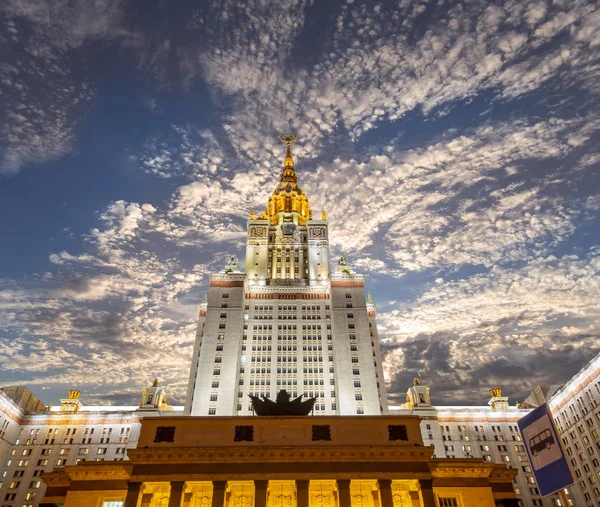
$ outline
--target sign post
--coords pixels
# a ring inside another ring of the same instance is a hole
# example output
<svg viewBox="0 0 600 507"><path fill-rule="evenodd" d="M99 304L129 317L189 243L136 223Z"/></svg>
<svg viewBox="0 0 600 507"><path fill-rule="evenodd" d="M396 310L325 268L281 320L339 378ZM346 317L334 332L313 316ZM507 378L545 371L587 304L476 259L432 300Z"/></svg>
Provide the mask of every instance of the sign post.
<svg viewBox="0 0 600 507"><path fill-rule="evenodd" d="M534 410L519 420L518 425L541 496L546 496L557 492L574 483L568 462L563 451L561 443L548 406L544 404Z"/></svg>

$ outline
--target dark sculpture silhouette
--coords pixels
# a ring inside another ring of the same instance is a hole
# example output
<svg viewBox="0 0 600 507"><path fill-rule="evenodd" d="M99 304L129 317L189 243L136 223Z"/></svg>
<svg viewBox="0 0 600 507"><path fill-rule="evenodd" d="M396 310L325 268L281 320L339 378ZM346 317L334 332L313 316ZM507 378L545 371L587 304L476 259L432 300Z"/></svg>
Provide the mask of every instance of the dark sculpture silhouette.
<svg viewBox="0 0 600 507"><path fill-rule="evenodd" d="M312 410L317 398L310 398L304 401L302 400L303 394L292 400L290 394L285 390L281 390L278 394L275 402L265 397L261 399L255 396L249 395L252 401L253 409L256 415L265 416L307 416Z"/></svg>

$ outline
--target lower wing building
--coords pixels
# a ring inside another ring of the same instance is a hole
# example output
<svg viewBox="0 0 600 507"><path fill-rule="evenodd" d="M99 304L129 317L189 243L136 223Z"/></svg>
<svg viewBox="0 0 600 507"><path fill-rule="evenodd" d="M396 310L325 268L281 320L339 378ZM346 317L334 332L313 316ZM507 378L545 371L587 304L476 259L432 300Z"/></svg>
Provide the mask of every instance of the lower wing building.
<svg viewBox="0 0 600 507"><path fill-rule="evenodd" d="M508 400L495 389L487 406L435 406L431 404L429 387L417 382L407 390L407 404L391 408L389 416L375 416L398 421L406 416L418 416L423 449L430 449L432 459L451 459L460 467L465 461L498 465L517 472L511 483L521 506L561 506L558 496L542 498L539 493L516 426L518 419L541 403L547 402L553 412L563 445L570 461L576 480L575 485L567 490L572 506L600 507L600 445L600 409L597 404L600 397L600 354L562 386L538 386L521 406L509 406ZM142 403L138 406L86 406L81 403L79 392L71 391L58 407L48 407L24 387L5 387L0 392L0 507L37 507L49 502L43 499L46 492L45 474L52 471L63 473L79 463L90 466L108 462L117 467L131 466L130 457L140 449L140 436L143 420L151 420L154 426L178 426L176 422L166 422L183 414L183 407L171 407L166 404L166 391L156 382L142 390ZM258 417L236 417L226 424L237 426L253 426ZM100 507L121 507L127 493L119 493L110 502L100 503ZM327 426L320 423L324 416L305 418L304 424ZM200 505L209 505L201 485L192 492L200 495ZM328 481L322 486L336 492L337 483ZM220 417L200 417L198 421L227 420ZM321 482L310 482L311 492ZM161 446L162 452L170 447L168 443ZM313 440L303 444L307 451ZM394 501L403 497L393 494Z"/></svg>

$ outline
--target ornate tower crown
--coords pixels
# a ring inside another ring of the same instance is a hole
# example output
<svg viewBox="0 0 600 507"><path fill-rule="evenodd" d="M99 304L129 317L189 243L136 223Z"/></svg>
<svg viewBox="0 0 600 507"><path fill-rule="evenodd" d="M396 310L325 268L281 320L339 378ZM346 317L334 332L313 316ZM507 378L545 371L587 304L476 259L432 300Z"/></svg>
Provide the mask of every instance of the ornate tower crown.
<svg viewBox="0 0 600 507"><path fill-rule="evenodd" d="M292 146L297 140L296 134L289 135L281 135L280 140L286 145L286 150L283 170L280 176L280 181L269 200L268 205L263 216L269 220L271 225L276 225L283 221L283 214L291 215L295 214L294 221L301 225L305 225L307 220L312 219L312 212L306 195L302 189L297 184L298 178L295 172L294 163L292 155Z"/></svg>

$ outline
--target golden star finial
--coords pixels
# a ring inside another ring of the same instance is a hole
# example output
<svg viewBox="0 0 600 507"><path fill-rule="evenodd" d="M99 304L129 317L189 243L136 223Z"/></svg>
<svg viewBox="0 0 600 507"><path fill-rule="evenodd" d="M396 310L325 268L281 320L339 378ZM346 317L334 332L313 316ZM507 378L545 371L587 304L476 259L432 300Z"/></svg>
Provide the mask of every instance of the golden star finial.
<svg viewBox="0 0 600 507"><path fill-rule="evenodd" d="M297 136L296 138L296 134L292 134L290 135L282 135L280 136L280 140L285 144L289 146L290 145L296 142Z"/></svg>

